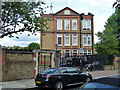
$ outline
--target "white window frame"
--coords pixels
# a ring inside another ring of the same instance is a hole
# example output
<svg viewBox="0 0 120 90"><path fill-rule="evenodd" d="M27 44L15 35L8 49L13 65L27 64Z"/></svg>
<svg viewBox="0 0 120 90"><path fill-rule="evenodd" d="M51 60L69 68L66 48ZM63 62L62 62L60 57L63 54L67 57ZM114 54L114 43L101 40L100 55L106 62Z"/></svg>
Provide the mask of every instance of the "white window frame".
<svg viewBox="0 0 120 90"><path fill-rule="evenodd" d="M72 46L77 46L78 44L78 35L76 34L72 34ZM75 42L77 43L74 43L74 40L75 40L77 40ZM77 38L75 39L73 38ZM77 36L74 36L75 35Z"/></svg>
<svg viewBox="0 0 120 90"><path fill-rule="evenodd" d="M66 50L69 50L69 57L70 55L70 50L69 49L65 49L64 53L65 51L65 55L66 55ZM67 56L65 56L65 57L66 57Z"/></svg>
<svg viewBox="0 0 120 90"><path fill-rule="evenodd" d="M85 49L84 51L84 55L88 55L92 55L92 50L88 49ZM87 54L85 54L85 53L86 53Z"/></svg>
<svg viewBox="0 0 120 90"><path fill-rule="evenodd" d="M57 34L57 44L58 46L62 46L62 34ZM61 39L61 44L58 44L58 40L59 36Z"/></svg>
<svg viewBox="0 0 120 90"><path fill-rule="evenodd" d="M77 19L73 19L72 22L72 30L77 30ZM76 25L73 24L76 23Z"/></svg>
<svg viewBox="0 0 120 90"><path fill-rule="evenodd" d="M89 19L84 19L83 22L83 30L91 30L91 20Z"/></svg>
<svg viewBox="0 0 120 90"><path fill-rule="evenodd" d="M74 50L76 50L77 52L76 52L78 56L78 49L77 51L77 49L73 49L72 52L73 57L74 55Z"/></svg>
<svg viewBox="0 0 120 90"><path fill-rule="evenodd" d="M69 10L65 10L64 13L66 15L70 15L70 11Z"/></svg>
<svg viewBox="0 0 120 90"><path fill-rule="evenodd" d="M83 34L83 46L91 46L91 40L92 42L91 38L91 34Z"/></svg>
<svg viewBox="0 0 120 90"><path fill-rule="evenodd" d="M65 19L64 22L64 29L66 30L70 30L70 21L69 19ZM69 28L67 28L68 26Z"/></svg>
<svg viewBox="0 0 120 90"><path fill-rule="evenodd" d="M70 38L70 34L64 34L64 42L65 46L70 46ZM65 38L69 38L68 40ZM67 37L67 35L68 35L68 36ZM69 43L66 43L67 42Z"/></svg>
<svg viewBox="0 0 120 90"><path fill-rule="evenodd" d="M57 19L57 30L62 30L62 19Z"/></svg>

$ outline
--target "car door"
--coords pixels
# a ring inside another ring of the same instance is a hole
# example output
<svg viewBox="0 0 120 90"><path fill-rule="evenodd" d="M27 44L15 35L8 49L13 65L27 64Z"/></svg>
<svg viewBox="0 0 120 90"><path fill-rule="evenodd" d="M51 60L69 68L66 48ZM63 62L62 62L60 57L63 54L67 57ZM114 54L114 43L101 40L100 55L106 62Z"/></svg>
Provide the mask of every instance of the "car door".
<svg viewBox="0 0 120 90"><path fill-rule="evenodd" d="M62 80L65 85L67 85L71 83L71 77L66 68L62 69L61 68L60 75Z"/></svg>
<svg viewBox="0 0 120 90"><path fill-rule="evenodd" d="M70 81L71 79L70 83L72 84L77 83L79 82L78 77L79 79L79 74L77 70L74 68L68 68L67 70L70 76Z"/></svg>

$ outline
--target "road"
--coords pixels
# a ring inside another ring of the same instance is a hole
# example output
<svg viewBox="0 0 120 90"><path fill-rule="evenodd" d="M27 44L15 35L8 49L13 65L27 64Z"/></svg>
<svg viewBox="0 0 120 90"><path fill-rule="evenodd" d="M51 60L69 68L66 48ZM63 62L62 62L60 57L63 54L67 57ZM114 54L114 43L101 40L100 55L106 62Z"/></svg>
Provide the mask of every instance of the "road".
<svg viewBox="0 0 120 90"><path fill-rule="evenodd" d="M119 75L115 75L111 76L108 76L94 79L93 82L102 83L102 84L106 84L119 87L120 89L120 75L118 76ZM78 85L74 86L67 87L63 90L82 90L80 89L81 85ZM48 90L46 89L34 88L32 88L30 89L28 90ZM26 88L26 90L27 90L27 89Z"/></svg>

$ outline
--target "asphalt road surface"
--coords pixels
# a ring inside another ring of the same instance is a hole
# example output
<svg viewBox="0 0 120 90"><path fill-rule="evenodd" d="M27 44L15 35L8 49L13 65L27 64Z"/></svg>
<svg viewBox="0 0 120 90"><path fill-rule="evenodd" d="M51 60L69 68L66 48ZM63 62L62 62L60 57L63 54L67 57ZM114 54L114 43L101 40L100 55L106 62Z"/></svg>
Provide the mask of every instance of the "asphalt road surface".
<svg viewBox="0 0 120 90"><path fill-rule="evenodd" d="M120 89L120 74L119 76L117 75L113 75L115 76L104 77L96 79L93 80L93 82L101 83L102 84L106 84L119 87ZM81 85L78 85L74 86L67 87L63 90L82 90L80 89ZM32 88L30 89L28 90L48 90L48 89L34 88ZM29 89L24 89L27 90Z"/></svg>

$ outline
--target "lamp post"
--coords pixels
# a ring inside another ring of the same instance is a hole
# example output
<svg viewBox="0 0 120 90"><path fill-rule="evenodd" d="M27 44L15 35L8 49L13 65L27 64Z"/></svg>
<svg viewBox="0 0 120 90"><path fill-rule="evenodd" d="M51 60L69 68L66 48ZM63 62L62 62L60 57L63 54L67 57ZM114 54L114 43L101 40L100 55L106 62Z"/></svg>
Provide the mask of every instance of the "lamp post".
<svg viewBox="0 0 120 90"><path fill-rule="evenodd" d="M79 48L80 58L80 71L82 71L82 59L81 56L82 58L83 49L84 48Z"/></svg>
<svg viewBox="0 0 120 90"><path fill-rule="evenodd" d="M56 46L56 52L57 50L58 45L56 43L55 48Z"/></svg>
<svg viewBox="0 0 120 90"><path fill-rule="evenodd" d="M57 49L58 45L57 44L55 45L56 49L56 60L55 58L56 62L56 67L59 67L58 62L58 53Z"/></svg>

